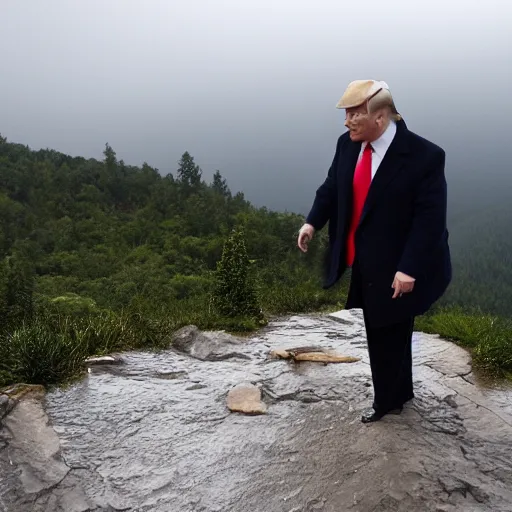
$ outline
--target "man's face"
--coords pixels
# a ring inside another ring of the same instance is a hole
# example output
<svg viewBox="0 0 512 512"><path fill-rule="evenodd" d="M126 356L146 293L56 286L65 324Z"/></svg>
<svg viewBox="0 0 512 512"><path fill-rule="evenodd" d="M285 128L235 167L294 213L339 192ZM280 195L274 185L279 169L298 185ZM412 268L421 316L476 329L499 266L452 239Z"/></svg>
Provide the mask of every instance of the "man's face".
<svg viewBox="0 0 512 512"><path fill-rule="evenodd" d="M366 103L360 106L346 109L346 114L345 125L349 130L351 140L355 142L372 141L378 138L379 127L377 121L378 114L376 113L368 114L367 105Z"/></svg>

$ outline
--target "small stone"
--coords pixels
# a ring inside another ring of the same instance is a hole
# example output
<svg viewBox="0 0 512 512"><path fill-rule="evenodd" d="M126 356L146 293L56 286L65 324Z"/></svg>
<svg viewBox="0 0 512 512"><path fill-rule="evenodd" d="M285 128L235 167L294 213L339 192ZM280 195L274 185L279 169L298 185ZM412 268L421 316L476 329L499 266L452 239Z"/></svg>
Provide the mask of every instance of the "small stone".
<svg viewBox="0 0 512 512"><path fill-rule="evenodd" d="M203 389L207 387L206 385L200 383L196 383L186 388L186 390L196 390Z"/></svg>
<svg viewBox="0 0 512 512"><path fill-rule="evenodd" d="M255 385L248 383L240 384L229 391L227 399L227 405L230 410L234 412L239 412L247 414L262 414L266 413L267 408L261 399L261 390Z"/></svg>

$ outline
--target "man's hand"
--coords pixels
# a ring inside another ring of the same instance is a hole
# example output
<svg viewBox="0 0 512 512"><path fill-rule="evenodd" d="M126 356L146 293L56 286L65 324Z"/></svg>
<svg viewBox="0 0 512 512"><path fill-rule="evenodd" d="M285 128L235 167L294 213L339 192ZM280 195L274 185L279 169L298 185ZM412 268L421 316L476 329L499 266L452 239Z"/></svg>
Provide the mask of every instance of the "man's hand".
<svg viewBox="0 0 512 512"><path fill-rule="evenodd" d="M312 239L314 235L315 230L313 226L309 224L304 224L300 230L298 236L298 246L301 251L305 253L308 249L308 244Z"/></svg>
<svg viewBox="0 0 512 512"><path fill-rule="evenodd" d="M392 286L394 290L393 299L398 298L396 297L401 297L403 293L409 293L413 291L415 279L401 272L397 272L394 279Z"/></svg>

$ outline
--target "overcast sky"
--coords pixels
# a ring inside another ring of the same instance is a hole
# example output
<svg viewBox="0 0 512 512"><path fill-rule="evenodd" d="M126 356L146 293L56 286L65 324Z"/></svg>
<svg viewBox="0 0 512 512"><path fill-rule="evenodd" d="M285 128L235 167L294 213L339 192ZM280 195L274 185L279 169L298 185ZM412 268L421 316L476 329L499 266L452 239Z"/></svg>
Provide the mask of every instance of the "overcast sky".
<svg viewBox="0 0 512 512"><path fill-rule="evenodd" d="M331 161L337 138L343 131L343 113L334 107L351 79L374 78L387 81L409 128L447 149L447 177L456 187L462 180L483 180L511 172L512 68L512 2L508 0L430 0L426 3L409 0L365 1L311 0L0 0L0 132L10 140L37 148L48 147L73 155L101 158L107 140L126 163L141 164L144 160L164 173L175 172L180 155L187 149L195 158L208 182L216 168L221 171L233 191L241 190L258 205L307 212Z"/></svg>

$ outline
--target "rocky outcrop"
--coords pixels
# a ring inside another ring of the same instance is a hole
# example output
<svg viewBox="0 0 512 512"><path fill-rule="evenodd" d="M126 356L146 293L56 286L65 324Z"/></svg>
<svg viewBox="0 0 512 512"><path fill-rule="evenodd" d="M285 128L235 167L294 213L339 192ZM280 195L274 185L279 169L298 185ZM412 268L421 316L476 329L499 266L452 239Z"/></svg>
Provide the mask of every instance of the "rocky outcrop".
<svg viewBox="0 0 512 512"><path fill-rule="evenodd" d="M124 365L107 365L71 387L50 392L44 400L21 401L7 418L0 443L0 510L7 512L73 512L124 510L142 512L315 512L512 512L512 393L509 389L484 388L477 383L466 351L437 337L415 333L413 345L416 398L407 405L403 413L369 425L360 423L360 414L372 401L372 391L362 315L355 310L328 316L297 316L277 321L250 338L240 339L216 332L212 338L194 328L185 329L171 351L123 354ZM324 364L302 361L298 365L267 357L275 349L291 350L296 356L306 346L360 359L350 364ZM232 413L225 400L245 388L251 398L264 401L267 413L250 416ZM203 353L198 340L208 341Z"/></svg>
<svg viewBox="0 0 512 512"><path fill-rule="evenodd" d="M14 406L14 401L11 399L5 394L0 394L0 421L11 411Z"/></svg>
<svg viewBox="0 0 512 512"><path fill-rule="evenodd" d="M3 418L13 410L15 406L23 397L28 396L39 399L44 396L45 392L43 386L38 386L22 384L18 384L0 389L0 426L1 426Z"/></svg>
<svg viewBox="0 0 512 512"><path fill-rule="evenodd" d="M85 512L91 510L78 481L72 477L71 470L65 462L61 454L60 443L57 433L52 427L44 410L44 401L45 393L43 387L20 384L4 389L0 397L0 403L6 403L6 398L9 402L9 414L5 415L0 426L0 476L0 503L3 507L1 511L28 511Z"/></svg>

